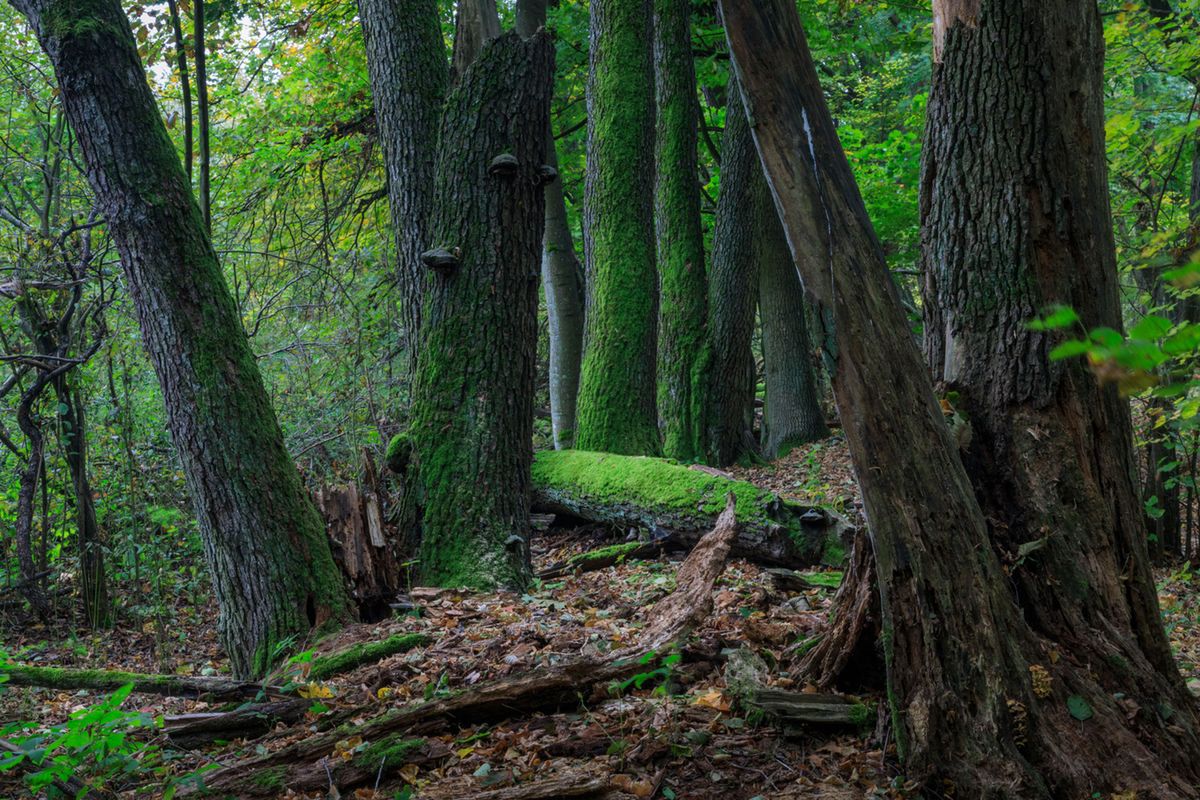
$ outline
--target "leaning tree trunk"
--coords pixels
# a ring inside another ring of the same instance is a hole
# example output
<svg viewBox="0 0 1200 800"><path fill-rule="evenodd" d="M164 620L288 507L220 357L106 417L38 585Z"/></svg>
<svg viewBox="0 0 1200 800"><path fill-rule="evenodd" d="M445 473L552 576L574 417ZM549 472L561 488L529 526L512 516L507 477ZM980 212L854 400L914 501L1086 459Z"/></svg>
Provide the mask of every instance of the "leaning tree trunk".
<svg viewBox="0 0 1200 800"><path fill-rule="evenodd" d="M1124 785L1156 797L1194 797L1185 782L1196 777L1179 753L1163 752L1164 762L1184 779L1172 781L1139 743L1118 735L1111 747L1107 736L1136 725L1151 741L1165 735L1152 694L1161 689L1183 726L1173 729L1177 746L1192 757L1196 728L1189 703L1175 688L1157 680L1126 709L1088 673L1088 666L1106 671L1105 660L1076 661L1070 648L1040 635L1018 614L1008 577L991 545L988 528L930 385L875 236L830 116L794 5L784 0L721 0L729 43L755 125L754 134L794 254L811 297L832 318L836 347L833 386L867 510L880 587L882 635L895 740L908 776L961 797L1036 798L1087 796L1096 790L1114 790L1111 767L1094 768L1097 753L1124 767ZM1129 667L1145 676L1143 657ZM1030 607L1026 613L1054 612Z"/></svg>
<svg viewBox="0 0 1200 800"><path fill-rule="evenodd" d="M698 109L691 43L690 4L676 0L653 0L656 125L655 158L656 165L655 214L660 297L657 398L665 456L685 461L701 460L704 456L703 433L704 402L708 384L707 367L705 250L701 219L697 159Z"/></svg>
<svg viewBox="0 0 1200 800"><path fill-rule="evenodd" d="M636 455L653 455L661 452L655 401L657 290L652 202L653 182L654 85L651 58L651 17L649 0L594 0L590 7L587 161L584 224L587 283L585 343L578 403L576 444L580 449Z"/></svg>
<svg viewBox="0 0 1200 800"><path fill-rule="evenodd" d="M549 331L549 387L552 432L555 449L569 448L573 444L576 426L576 410L584 334L584 300L583 271L577 255L565 203L562 181L558 179L545 185L545 230L541 272ZM546 0L518 0L516 7L516 30L525 38L531 37L546 24ZM559 167L552 125L547 127L547 164L556 171Z"/></svg>
<svg viewBox="0 0 1200 800"><path fill-rule="evenodd" d="M173 439L184 468L220 608L219 631L236 675L263 673L286 638L349 614L345 592L326 543L324 527L289 456L238 315L177 154L151 94L128 20L116 0L67 7L49 0L18 0L13 4L29 19L58 76L63 105L76 135L98 203L118 250L149 355L159 377Z"/></svg>
<svg viewBox="0 0 1200 800"><path fill-rule="evenodd" d="M773 203L768 199L763 210L764 218L758 224L759 310L761 319L766 397L761 438L763 456L773 459L784 455L795 446L826 437L829 432L819 398L813 355L809 337L808 311L803 289Z"/></svg>
<svg viewBox="0 0 1200 800"><path fill-rule="evenodd" d="M387 179L391 224L396 247L397 274L410 368L416 365L424 276L419 256L427 247L427 226L434 195L434 167L437 155L437 136L442 100L450 74L440 24L438 3L434 0L359 0L358 6L366 51L376 119Z"/></svg>
<svg viewBox="0 0 1200 800"><path fill-rule="evenodd" d="M1093 0L984 0L969 15L957 3L935 2L935 67L928 115L921 198L927 353L934 372L971 424L972 435L964 456L991 531L992 547L1009 569L1009 580L1034 640L1063 654L1059 669L1049 667L1059 689L1106 706L1088 726L1072 725L1046 703L1029 709L1030 758L1059 796L1140 788L1148 797L1190 796L1161 779L1164 774L1200 780L1200 718L1179 677L1163 627L1148 558L1141 505L1136 487L1129 408L1114 385L1102 385L1082 361L1051 361L1047 356L1059 336L1028 329L1026 322L1052 303L1071 306L1087 328L1121 328L1121 309L1108 195L1103 99L1103 30ZM1110 701L1115 692L1144 710L1129 717Z"/></svg>
<svg viewBox="0 0 1200 800"><path fill-rule="evenodd" d="M514 32L488 42L446 101L437 174L437 195L430 230L434 248L422 255L427 269L420 360L414 392L411 440L422 507L421 568L426 580L437 585L488 587L525 585L530 575L528 546L529 514L538 276L544 214L542 183L553 177L544 164L545 139L527 133L547 129L553 76L553 47L544 33L525 40Z"/></svg>
<svg viewBox="0 0 1200 800"><path fill-rule="evenodd" d="M733 463L756 449L753 425L756 373L751 346L754 331L758 273L758 223L773 213L736 79L730 79L722 147L721 182L713 234L713 256L708 288L708 327L710 352L705 438L708 462L722 467Z"/></svg>

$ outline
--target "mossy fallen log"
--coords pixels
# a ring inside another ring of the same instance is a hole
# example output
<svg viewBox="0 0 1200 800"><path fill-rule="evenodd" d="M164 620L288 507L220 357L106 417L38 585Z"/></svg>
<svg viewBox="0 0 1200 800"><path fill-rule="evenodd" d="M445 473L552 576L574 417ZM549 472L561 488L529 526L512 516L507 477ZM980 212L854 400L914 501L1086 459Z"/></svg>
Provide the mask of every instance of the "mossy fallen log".
<svg viewBox="0 0 1200 800"><path fill-rule="evenodd" d="M684 547L692 547L713 525L730 492L736 497L736 516L742 531L733 545L732 556L765 564L795 568L820 564L840 565L853 529L843 518L825 509L794 503L745 481L734 480L713 472L693 469L661 459L571 450L538 452L532 466L534 508L616 526L645 528Z"/></svg>
<svg viewBox="0 0 1200 800"><path fill-rule="evenodd" d="M433 641L425 634L414 633L393 635L379 641L362 643L331 654L314 658L308 674L310 680L324 680L366 664L375 662L392 655L404 652Z"/></svg>
<svg viewBox="0 0 1200 800"><path fill-rule="evenodd" d="M8 677L7 685L11 687L38 687L71 690L85 689L101 691L112 691L131 683L135 692L175 697L184 697L218 701L250 699L263 695L284 695L281 689L254 682L246 682L224 677L194 677L135 673L113 670L42 667L5 663L0 665L0 673Z"/></svg>
<svg viewBox="0 0 1200 800"><path fill-rule="evenodd" d="M165 716L163 728L173 746L185 749L190 749L207 745L219 740L251 739L264 735L280 723L293 724L300 720L313 702L302 698L291 698L284 700L246 705L230 711L193 713Z"/></svg>
<svg viewBox="0 0 1200 800"><path fill-rule="evenodd" d="M654 558L662 553L664 541L651 541L647 542L633 541L613 545L574 555L537 573L537 577L543 579L557 578L562 576L599 570L630 560Z"/></svg>

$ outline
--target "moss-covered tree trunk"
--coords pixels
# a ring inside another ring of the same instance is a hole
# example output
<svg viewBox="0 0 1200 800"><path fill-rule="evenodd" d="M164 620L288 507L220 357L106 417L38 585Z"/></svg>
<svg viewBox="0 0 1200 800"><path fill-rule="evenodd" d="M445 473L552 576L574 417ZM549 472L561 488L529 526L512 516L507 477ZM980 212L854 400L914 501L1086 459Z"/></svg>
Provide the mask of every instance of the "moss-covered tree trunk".
<svg viewBox="0 0 1200 800"><path fill-rule="evenodd" d="M584 334L584 291L583 268L579 261L567 213L562 181L558 180L545 185L545 227L542 263L542 278L549 332L548 376L553 442L557 449L572 447L576 426L576 412ZM516 5L516 29L525 38L532 36L546 23L546 0L519 0ZM547 164L556 171L559 167L552 126L547 128Z"/></svg>
<svg viewBox="0 0 1200 800"><path fill-rule="evenodd" d="M186 475L220 609L219 631L236 675L263 673L278 643L313 626L348 616L347 600L325 538L324 527L289 456L237 312L186 177L145 78L130 25L117 0L71 3L49 0L18 0L15 4L32 25L57 74L63 105L77 138L92 188L119 253L146 347L160 381L171 433Z"/></svg>
<svg viewBox="0 0 1200 800"><path fill-rule="evenodd" d="M809 338L808 304L773 203L768 201L762 212L766 218L759 222L757 244L759 255L759 312L761 320L766 398L761 436L761 451L766 458L779 457L795 446L823 438L829 434L820 401L815 371L815 363Z"/></svg>
<svg viewBox="0 0 1200 800"><path fill-rule="evenodd" d="M543 197L545 138L527 133L547 129L553 72L553 49L545 33L523 41L515 32L487 42L445 102L429 250L424 254L426 297L410 434L422 508L421 570L426 580L437 585L484 587L523 585L529 578L528 534L538 278L544 215Z"/></svg>
<svg viewBox="0 0 1200 800"><path fill-rule="evenodd" d="M376 120L386 174L393 235L396 243L396 270L402 305L401 310L410 366L416 363L424 274L419 255L427 248L427 226L434 195L434 167L437 155L437 137L442 101L450 73L436 0L359 0L358 7L366 50Z"/></svg>
<svg viewBox="0 0 1200 800"><path fill-rule="evenodd" d="M1087 0L982 0L972 15L935 1L944 25L935 31L936 62L930 98L921 196L926 346L929 362L971 425L972 438L964 456L1000 559L1012 566L1008 579L1034 639L1065 654L1051 674L1065 689L1097 706L1095 723L1063 726L1050 703L1029 709L1028 724L1037 747L1030 755L1057 796L1137 788L1147 797L1173 796L1161 779L1165 773L1200 780L1200 718L1179 677L1161 621L1147 550L1142 508L1136 485L1129 406L1112 384L1102 385L1082 360L1052 362L1047 355L1060 337L1029 329L1025 322L1053 303L1071 306L1087 327L1121 328L1121 304L1110 213L1104 136L1103 31L1096 4ZM1131 719L1109 703L1116 692L1145 710ZM1178 547L1178 509L1173 528L1161 530ZM1069 769L1052 750L1073 750ZM1163 734L1159 724L1176 725L1187 734Z"/></svg>
<svg viewBox="0 0 1200 800"><path fill-rule="evenodd" d="M585 341L577 413L577 446L583 449L637 455L654 455L661 451L656 408L656 369L657 285L652 207L653 189L654 80L651 55L651 5L649 0L596 0L590 4L587 158L584 224L587 283Z"/></svg>
<svg viewBox="0 0 1200 800"><path fill-rule="evenodd" d="M705 248L701 224L697 158L698 106L691 43L690 3L677 0L653 0L654 62L656 102L656 156L655 215L660 297L657 400L665 456L687 461L703 459L704 403L708 383L707 368Z"/></svg>
<svg viewBox="0 0 1200 800"><path fill-rule="evenodd" d="M705 443L709 462L723 467L756 450L753 425L756 373L751 347L758 290L758 241L760 222L773 212L736 81L731 79L722 146L721 181L713 238L713 254L708 289L710 357L708 380Z"/></svg>

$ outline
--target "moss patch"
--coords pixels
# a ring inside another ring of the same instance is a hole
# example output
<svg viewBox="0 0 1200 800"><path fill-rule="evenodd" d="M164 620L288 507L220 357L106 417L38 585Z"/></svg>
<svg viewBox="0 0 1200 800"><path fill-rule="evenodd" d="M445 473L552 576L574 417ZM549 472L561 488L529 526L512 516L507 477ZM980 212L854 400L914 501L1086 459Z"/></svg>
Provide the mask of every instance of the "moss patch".
<svg viewBox="0 0 1200 800"><path fill-rule="evenodd" d="M377 661L394 654L403 652L428 643L431 638L423 634L405 634L391 636L380 641L360 644L330 655L314 658L309 674L310 680L322 680L351 670L364 664Z"/></svg>
<svg viewBox="0 0 1200 800"><path fill-rule="evenodd" d="M389 737L377 742L373 742L366 746L354 759L356 765L362 768L373 770L395 768L403 765L409 759L410 755L425 745L425 740L421 738L413 738L405 739L398 735Z"/></svg>

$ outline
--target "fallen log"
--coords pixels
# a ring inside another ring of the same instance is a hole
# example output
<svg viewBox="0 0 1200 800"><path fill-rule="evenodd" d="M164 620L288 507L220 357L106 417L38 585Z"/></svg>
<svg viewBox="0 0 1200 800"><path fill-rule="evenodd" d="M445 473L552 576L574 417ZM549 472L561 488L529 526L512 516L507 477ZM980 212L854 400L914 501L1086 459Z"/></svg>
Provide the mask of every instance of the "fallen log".
<svg viewBox="0 0 1200 800"><path fill-rule="evenodd" d="M452 726L495 722L535 711L556 709L600 699L608 693L611 686L647 670L646 661L670 648L711 611L713 587L738 533L734 500L731 496L713 531L689 555L677 571L676 590L649 609L647 626L638 644L613 653L604 659L582 658L477 686L457 695L398 709L366 721L347 724L327 733L310 736L269 754L219 769L204 776L204 791L240 797L276 796L285 789L300 792L324 790L331 785L341 790L360 786L417 758L437 759L436 740L425 741L411 738ZM356 748L345 747L353 738L361 742Z"/></svg>
<svg viewBox="0 0 1200 800"><path fill-rule="evenodd" d="M174 746L184 749L190 749L210 744L217 740L252 739L264 735L280 723L291 724L300 720L313 701L300 698L286 700L248 705L231 711L194 713L164 716L163 730Z"/></svg>
<svg viewBox="0 0 1200 800"><path fill-rule="evenodd" d="M871 709L866 705L837 694L805 693L788 691L766 685L767 666L760 657L748 648L741 648L730 655L725 668L725 680L728 692L745 712L765 717L769 721L784 728L804 726L860 727L870 721Z"/></svg>
<svg viewBox="0 0 1200 800"><path fill-rule="evenodd" d="M537 573L537 577L547 579L599 570L630 560L651 558L661 555L667 542L659 539L646 542L637 541L622 543L575 555L566 560L555 564Z"/></svg>
<svg viewBox="0 0 1200 800"><path fill-rule="evenodd" d="M569 450L539 452L535 457L532 469L534 511L547 511L624 528L649 528L657 537L686 548L693 547L714 524L729 492L735 495L737 517L741 531L732 548L732 556L770 565L796 568L825 563L835 566L841 563L853 529L846 520L826 510L785 500L750 483L684 467L663 459Z"/></svg>
<svg viewBox="0 0 1200 800"><path fill-rule="evenodd" d="M8 677L7 685L11 687L37 687L70 690L85 689L103 691L112 691L132 683L134 692L217 701L226 701L252 699L262 696L282 696L286 694L282 688L221 677L195 677L147 674L97 669L75 669L33 666L7 663L0 665L0 673Z"/></svg>
<svg viewBox="0 0 1200 800"><path fill-rule="evenodd" d="M379 641L361 643L331 654L313 658L307 678L314 681L325 680L363 665L381 660L389 656L407 651L432 641L431 637L421 633L393 635Z"/></svg>

